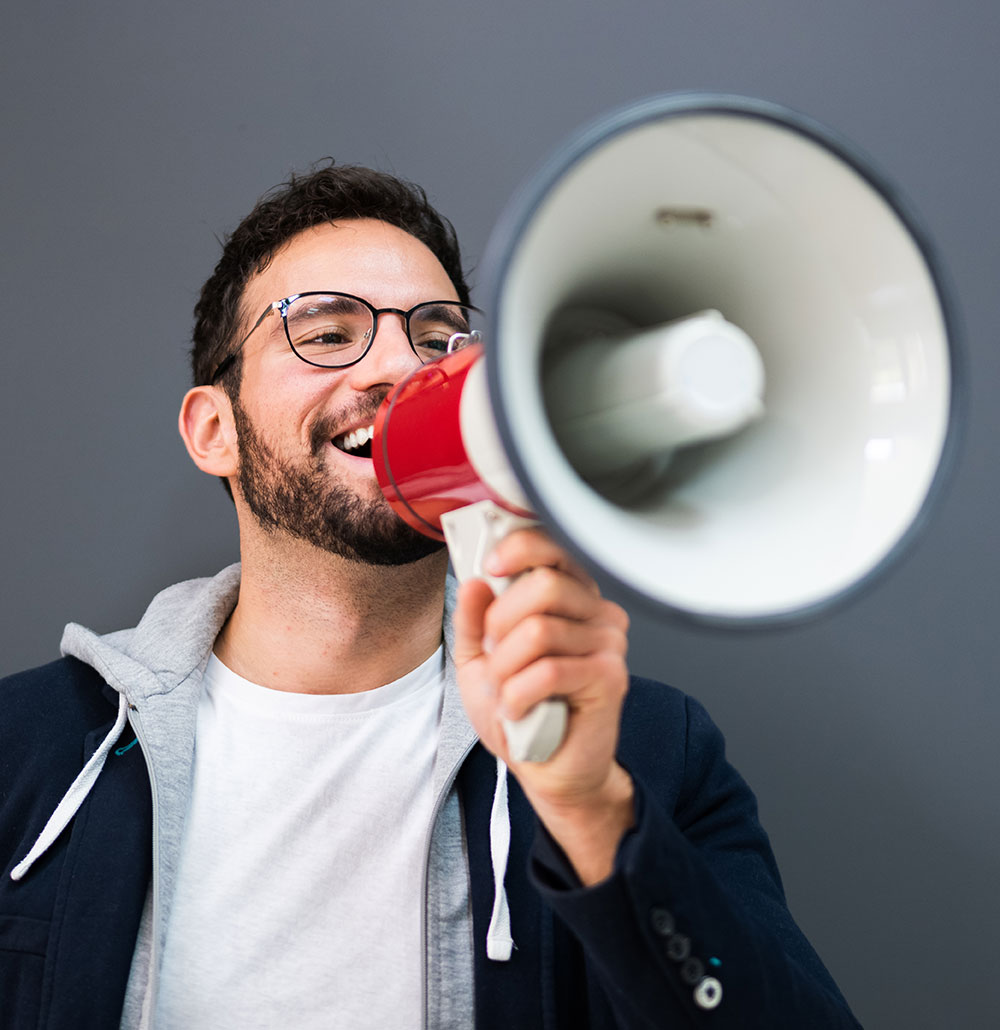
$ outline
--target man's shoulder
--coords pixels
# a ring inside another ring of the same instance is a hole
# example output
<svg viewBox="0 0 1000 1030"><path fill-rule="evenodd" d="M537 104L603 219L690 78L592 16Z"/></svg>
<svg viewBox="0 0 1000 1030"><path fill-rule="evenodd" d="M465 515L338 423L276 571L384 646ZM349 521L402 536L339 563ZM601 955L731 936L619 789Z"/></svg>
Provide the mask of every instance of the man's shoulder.
<svg viewBox="0 0 1000 1030"><path fill-rule="evenodd" d="M631 730L646 727L662 729L666 727L681 728L686 723L692 699L680 690L661 682L644 677L632 676L623 709L623 728Z"/></svg>
<svg viewBox="0 0 1000 1030"><path fill-rule="evenodd" d="M47 663L0 677L0 690L29 691L43 689L71 689L83 683L103 682L97 671L78 659L71 656L63 656Z"/></svg>
<svg viewBox="0 0 1000 1030"><path fill-rule="evenodd" d="M43 665L0 678L0 705L4 709L3 736L17 737L31 726L47 726L51 732L61 726L76 729L97 725L106 718L112 702L111 690L97 671L77 658L66 656Z"/></svg>
<svg viewBox="0 0 1000 1030"><path fill-rule="evenodd" d="M679 776L692 753L708 757L723 757L725 750L724 738L703 706L695 699L678 689L651 679L632 676L623 708L619 749L620 757L628 767L640 770L658 770L658 775Z"/></svg>
<svg viewBox="0 0 1000 1030"><path fill-rule="evenodd" d="M682 709L690 698L683 691L657 680L642 676L630 675L629 691L626 702L646 708L652 708L670 711Z"/></svg>

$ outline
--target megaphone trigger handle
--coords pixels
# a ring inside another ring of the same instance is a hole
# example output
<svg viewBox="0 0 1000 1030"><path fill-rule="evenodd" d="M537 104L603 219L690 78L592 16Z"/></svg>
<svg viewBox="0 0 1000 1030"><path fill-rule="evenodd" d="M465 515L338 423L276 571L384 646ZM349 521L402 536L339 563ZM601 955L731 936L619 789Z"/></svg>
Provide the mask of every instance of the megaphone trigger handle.
<svg viewBox="0 0 1000 1030"><path fill-rule="evenodd" d="M460 582L473 578L481 578L487 581L497 596L513 582L510 578L488 576L484 570L485 559L496 545L511 532L539 524L537 520L516 514L489 499L457 508L441 515L440 519L454 570ZM516 762L546 762L560 745L565 735L569 709L565 700L554 698L539 703L520 720L504 720L503 724L511 759Z"/></svg>
<svg viewBox="0 0 1000 1030"><path fill-rule="evenodd" d="M488 582L497 596L510 585L510 578L489 576L484 569L485 560L494 547L511 532L540 524L537 520L513 513L491 500L484 500L443 513L440 518L454 571L460 583L472 578L481 578Z"/></svg>

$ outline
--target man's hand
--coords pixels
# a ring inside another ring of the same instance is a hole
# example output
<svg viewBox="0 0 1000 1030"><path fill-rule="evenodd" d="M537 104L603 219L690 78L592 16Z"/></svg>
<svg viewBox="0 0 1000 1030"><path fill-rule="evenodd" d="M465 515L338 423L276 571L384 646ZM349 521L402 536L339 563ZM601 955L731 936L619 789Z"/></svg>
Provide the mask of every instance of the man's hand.
<svg viewBox="0 0 1000 1030"><path fill-rule="evenodd" d="M632 781L615 760L621 709L629 680L626 662L628 617L623 609L601 597L596 582L542 531L530 528L512 533L499 544L486 561L489 575L518 577L497 599L483 580L471 580L461 587L455 619L458 680L468 714L484 745L508 764L540 819L563 848L584 884L597 883L611 872L617 846L634 819ZM500 720L522 718L538 701L557 696L567 700L569 715L565 739L553 756L545 763L511 762Z"/></svg>

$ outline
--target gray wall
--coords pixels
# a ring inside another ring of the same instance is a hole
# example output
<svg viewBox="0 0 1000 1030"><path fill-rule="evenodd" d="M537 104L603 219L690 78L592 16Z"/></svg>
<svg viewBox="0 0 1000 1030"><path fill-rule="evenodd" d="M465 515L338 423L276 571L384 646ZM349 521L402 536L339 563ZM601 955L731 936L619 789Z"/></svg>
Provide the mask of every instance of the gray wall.
<svg viewBox="0 0 1000 1030"><path fill-rule="evenodd" d="M964 450L947 497L907 559L852 605L805 627L736 636L636 616L632 664L700 697L725 730L734 760L754 785L784 873L792 908L868 1028L984 1028L997 1026L1000 909L994 877L1000 845L997 759L1000 569L996 543L1000 358L995 339L1000 258L996 244L1000 7L984 0L846 0L824 4L787 0L584 3L560 0L380 5L210 0L150 4L102 0L87 4L21 4L4 20L1 201L3 245L2 452L2 670L7 671L52 659L67 619L105 630L132 624L155 589L178 579L213 571L236 556L234 518L221 489L190 466L174 427L194 298L217 257L216 236L232 227L264 189L321 155L375 165L423 183L456 224L474 263L515 185L577 125L626 100L669 90L711 87L762 96L803 110L852 138L904 187L936 239L956 286L966 328L971 400Z"/></svg>

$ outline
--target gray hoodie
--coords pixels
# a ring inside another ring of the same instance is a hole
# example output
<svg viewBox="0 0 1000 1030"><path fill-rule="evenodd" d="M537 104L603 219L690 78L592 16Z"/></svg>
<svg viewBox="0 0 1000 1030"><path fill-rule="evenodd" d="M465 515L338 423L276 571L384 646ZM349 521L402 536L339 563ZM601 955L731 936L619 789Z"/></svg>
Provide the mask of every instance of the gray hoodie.
<svg viewBox="0 0 1000 1030"><path fill-rule="evenodd" d="M158 972L176 879L183 829L191 792L197 710L203 674L217 636L236 603L241 571L237 563L213 577L180 582L156 595L137 627L101 636L75 623L66 627L61 650L91 665L120 695L119 719L109 737L77 778L19 872L22 876L74 815L97 776L127 717L135 733L148 767L153 803L153 874L133 959L121 1026L127 1030L149 1027ZM446 679L439 746L432 779L436 802L425 863L424 952L424 1027L467 1027L473 1024L473 951L468 862L455 776L477 738L465 714L457 686L453 656L454 638L451 615L455 601L455 583L448 579L444 623ZM496 900L488 945L490 957L502 961L509 957L511 945L503 882L507 839L506 771L499 762L491 837L495 865Z"/></svg>

